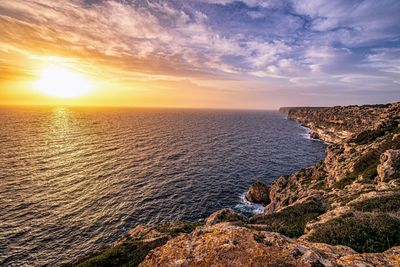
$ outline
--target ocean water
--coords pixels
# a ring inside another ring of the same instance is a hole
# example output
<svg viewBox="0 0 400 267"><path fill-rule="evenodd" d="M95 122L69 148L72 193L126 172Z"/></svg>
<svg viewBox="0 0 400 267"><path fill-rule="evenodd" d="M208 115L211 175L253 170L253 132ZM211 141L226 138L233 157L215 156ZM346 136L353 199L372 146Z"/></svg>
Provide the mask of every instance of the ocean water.
<svg viewBox="0 0 400 267"><path fill-rule="evenodd" d="M43 265L56 266L70 261L113 242L130 228L140 223L154 223L164 221L203 219L215 210L229 207L246 214L262 211L262 207L245 202L243 195L251 182L257 179L269 184L278 177L315 163L323 158L325 146L322 142L308 138L307 130L278 112L266 111L165 110L157 109L100 109L57 107L37 108L0 108L0 266Z"/></svg>

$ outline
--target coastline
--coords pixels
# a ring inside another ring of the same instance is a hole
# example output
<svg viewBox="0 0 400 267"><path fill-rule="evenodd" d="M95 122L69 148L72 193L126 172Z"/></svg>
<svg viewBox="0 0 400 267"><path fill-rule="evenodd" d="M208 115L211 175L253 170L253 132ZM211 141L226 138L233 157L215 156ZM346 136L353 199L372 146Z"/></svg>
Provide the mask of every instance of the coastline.
<svg viewBox="0 0 400 267"><path fill-rule="evenodd" d="M396 266L400 261L400 183L399 167L400 151L400 102L390 105L337 107L329 108L286 108L288 118L305 125L323 141L328 142L325 159L314 165L297 171L290 175L278 177L272 185L269 195L271 202L264 208L264 213L247 218L229 209L223 209L212 214L202 223L196 224L185 222L171 223L168 227L154 226L139 226L129 231L127 236L122 238L111 247L91 258L79 261L79 266L104 266L115 258L109 257L113 254L121 256L128 246L132 255L141 255L133 266L176 266L177 262L190 266L217 262L222 265L237 265L244 263L262 267L264 262L284 263L293 266ZM209 252L207 256L200 256L205 251ZM355 234L359 239L351 238Z"/></svg>

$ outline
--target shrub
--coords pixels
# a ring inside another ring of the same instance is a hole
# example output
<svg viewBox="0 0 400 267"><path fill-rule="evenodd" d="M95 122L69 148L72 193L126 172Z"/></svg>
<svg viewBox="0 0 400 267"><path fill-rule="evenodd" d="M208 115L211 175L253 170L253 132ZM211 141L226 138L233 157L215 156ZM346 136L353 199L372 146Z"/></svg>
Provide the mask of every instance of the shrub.
<svg viewBox="0 0 400 267"><path fill-rule="evenodd" d="M342 189L356 180L359 175L362 175L364 182L369 182L375 178L377 174L377 167L379 160L379 151L372 150L359 157L355 165L355 169L353 173L348 174L348 176L334 184L334 187L338 189Z"/></svg>
<svg viewBox="0 0 400 267"><path fill-rule="evenodd" d="M355 170L356 176L363 173L367 170L375 168L376 168L377 164L378 166L380 154L379 151L371 150L364 154L365 155L360 156L355 165Z"/></svg>
<svg viewBox="0 0 400 267"><path fill-rule="evenodd" d="M324 208L322 203L316 200L312 199L304 203L288 207L281 211L267 215L257 216L250 218L250 223L257 224L265 224L268 230L273 232L277 232L289 237L298 237L304 234L304 230L307 223L308 222L317 218L321 214L325 212Z"/></svg>
<svg viewBox="0 0 400 267"><path fill-rule="evenodd" d="M348 246L359 252L382 252L394 246L400 245L400 219L387 214L359 213L355 213L353 214L333 219L330 221L317 227L314 233L309 236L308 240L312 242L319 242L334 245L343 245Z"/></svg>
<svg viewBox="0 0 400 267"><path fill-rule="evenodd" d="M353 206L355 210L359 211L368 212L400 212L400 194L395 194L393 195L385 196L374 198L368 199L361 202L358 202L352 205Z"/></svg>
<svg viewBox="0 0 400 267"><path fill-rule="evenodd" d="M362 144L367 144L386 134L386 132L397 132L399 131L398 122L393 120L388 122L386 122L388 123L379 129L371 130L367 130L359 134L352 140L354 143L364 145Z"/></svg>
<svg viewBox="0 0 400 267"><path fill-rule="evenodd" d="M93 255L81 261L74 266L81 267L103 267L123 266L127 267L138 266L140 262L142 262L147 254L150 250L163 245L167 242L168 238L166 237L152 242L144 242L140 240L133 240L129 239L121 244L114 247L107 248L96 255ZM173 237L181 233L189 233L202 224L199 222L188 222L185 221L181 222L166 222L158 224L154 228L160 232L167 234Z"/></svg>
<svg viewBox="0 0 400 267"><path fill-rule="evenodd" d="M355 176L351 175L350 175L339 181L334 184L334 187L338 189L342 189L346 186L350 184L356 180Z"/></svg>
<svg viewBox="0 0 400 267"><path fill-rule="evenodd" d="M362 144L367 144L373 141L384 134L385 133L381 131L367 130L363 132L362 132L355 137L352 141L357 144L364 145Z"/></svg>
<svg viewBox="0 0 400 267"><path fill-rule="evenodd" d="M173 238L181 233L190 233L194 230L199 226L203 225L203 223L198 221L194 222L184 221L180 222L166 222L158 224L155 227L159 232L171 235Z"/></svg>
<svg viewBox="0 0 400 267"><path fill-rule="evenodd" d="M396 134L400 133L400 127L398 127L394 128L391 132L394 134Z"/></svg>
<svg viewBox="0 0 400 267"><path fill-rule="evenodd" d="M157 243L143 243L139 241L127 241L122 244L115 247L110 247L105 250L99 254L88 259L82 261L75 266L79 267L94 267L111 266L109 267L118 266L138 266L140 262L142 262L149 251L154 248L163 245L167 240L161 240Z"/></svg>
<svg viewBox="0 0 400 267"><path fill-rule="evenodd" d="M368 182L372 181L378 174L377 171L377 164L372 164L374 165L370 165L367 169L365 169L362 175L363 176L363 180L364 182Z"/></svg>
<svg viewBox="0 0 400 267"><path fill-rule="evenodd" d="M324 189L325 187L325 181L320 181L316 183L312 188L312 189L321 190L319 189Z"/></svg>

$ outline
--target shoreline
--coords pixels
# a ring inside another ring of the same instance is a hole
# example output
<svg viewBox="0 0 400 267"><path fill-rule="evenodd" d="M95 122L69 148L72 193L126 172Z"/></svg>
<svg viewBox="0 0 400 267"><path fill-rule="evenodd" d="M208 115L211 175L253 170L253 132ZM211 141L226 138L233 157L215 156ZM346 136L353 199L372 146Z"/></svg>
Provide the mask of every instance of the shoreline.
<svg viewBox="0 0 400 267"><path fill-rule="evenodd" d="M177 260L189 266L204 264L210 260L224 266L239 262L259 266L265 261L296 266L363 266L367 263L380 266L395 266L400 260L400 165L396 165L400 158L400 102L390 105L337 107L327 108L292 108L288 110L288 118L305 125L312 131L317 132L321 141L332 141L327 145L325 158L320 162L276 179L272 184L268 196L271 202L264 208L264 213L248 217L244 217L230 209L218 210L196 226L193 222L177 222L162 226L140 225L129 231L127 235L111 247L91 258L80 261L81 266L107 266L100 264L115 260L112 255L126 256L126 246L133 255L140 255L135 266L175 266ZM356 234L364 237L358 239L350 238ZM200 256L205 248L208 256Z"/></svg>

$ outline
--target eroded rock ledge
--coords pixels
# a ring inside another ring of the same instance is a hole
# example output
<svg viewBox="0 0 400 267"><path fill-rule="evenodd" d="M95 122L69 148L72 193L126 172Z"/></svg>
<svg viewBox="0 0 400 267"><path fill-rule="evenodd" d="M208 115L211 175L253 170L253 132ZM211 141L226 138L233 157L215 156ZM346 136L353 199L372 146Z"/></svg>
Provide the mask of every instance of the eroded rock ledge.
<svg viewBox="0 0 400 267"><path fill-rule="evenodd" d="M184 266L361 266L400 266L400 102L395 104L322 108L284 108L280 111L288 113L288 118L297 121L310 128L313 135L329 143L324 160L315 165L298 171L288 176L279 177L271 186L264 214L246 218L229 209L218 211L210 216L204 224L180 222L153 226L139 226L132 230L112 247L86 260L80 261L79 266L138 266ZM266 192L257 187L256 195L262 196Z"/></svg>
<svg viewBox="0 0 400 267"><path fill-rule="evenodd" d="M327 142L332 143L338 143L356 134L371 128L371 124L375 124L380 121L385 119L385 112L393 105L387 104L389 105L375 105L353 106L319 107L295 107L281 108L280 111L288 114L288 118L299 122L311 129L311 135Z"/></svg>

